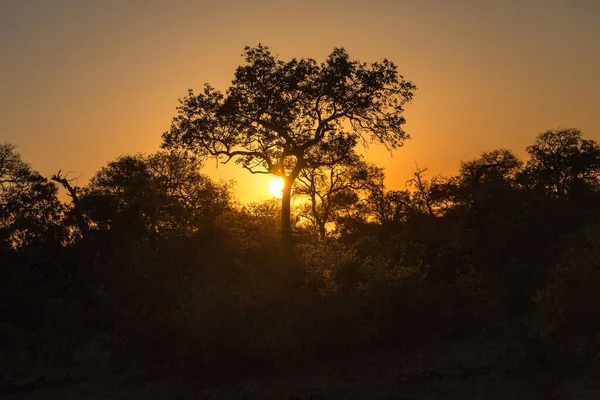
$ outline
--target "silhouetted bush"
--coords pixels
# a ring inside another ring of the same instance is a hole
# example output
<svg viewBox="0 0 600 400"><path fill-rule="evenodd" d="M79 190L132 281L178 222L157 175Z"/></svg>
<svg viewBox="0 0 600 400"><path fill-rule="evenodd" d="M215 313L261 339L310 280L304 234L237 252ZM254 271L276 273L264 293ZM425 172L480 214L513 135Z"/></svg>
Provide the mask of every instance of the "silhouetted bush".
<svg viewBox="0 0 600 400"><path fill-rule="evenodd" d="M597 311L600 306L600 230L598 226L593 226L572 237L571 246L566 250L558 263L553 270L547 286L537 294L536 301L542 311L549 328L550 333L558 349L579 362L597 362L600 358L600 317Z"/></svg>
<svg viewBox="0 0 600 400"><path fill-rule="evenodd" d="M0 191L0 340L0 364L11 377L54 366L109 362L126 367L163 367L184 369L213 377L236 376L252 371L302 368L377 348L402 345L429 338L470 335L489 328L520 330L519 338L536 342L531 351L556 364L597 361L600 350L600 289L600 194L598 182L598 148L593 141L584 141L577 130L546 131L528 150L533 157L525 165L507 150L490 151L462 164L458 176L425 178L425 169L418 169L411 181L412 191L388 191L383 185L383 171L370 165L344 188L344 197L321 202L312 229L296 225L292 263L281 241L281 205L274 201L237 206L230 184L214 182L200 172L201 161L179 151L121 157L101 169L85 188L75 188L59 173L51 179L68 190L74 201L60 205L55 184L36 173L7 144L0 147L9 163L0 166L0 174L12 182ZM320 180L342 172L318 170ZM539 318L546 324L545 329L531 328ZM546 145L567 140L550 152Z"/></svg>

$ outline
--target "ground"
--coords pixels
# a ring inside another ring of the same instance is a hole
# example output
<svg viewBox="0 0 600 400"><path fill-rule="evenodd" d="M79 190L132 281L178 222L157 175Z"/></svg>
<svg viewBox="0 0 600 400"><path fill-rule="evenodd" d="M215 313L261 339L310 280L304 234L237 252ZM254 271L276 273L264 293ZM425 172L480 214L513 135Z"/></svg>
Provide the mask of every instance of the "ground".
<svg viewBox="0 0 600 400"><path fill-rule="evenodd" d="M93 373L75 369L53 377L49 375L42 380L32 380L7 389L1 397L6 400L27 399L161 399L286 399L290 400L327 399L506 399L600 399L600 368L594 367L563 371L538 367L543 366L527 360L527 343L516 341L505 335L483 333L469 338L436 338L421 344L388 350L383 349L364 355L355 355L291 373L283 371L276 376L260 374L215 382L204 381L188 371L134 369L127 371L116 371L109 368Z"/></svg>

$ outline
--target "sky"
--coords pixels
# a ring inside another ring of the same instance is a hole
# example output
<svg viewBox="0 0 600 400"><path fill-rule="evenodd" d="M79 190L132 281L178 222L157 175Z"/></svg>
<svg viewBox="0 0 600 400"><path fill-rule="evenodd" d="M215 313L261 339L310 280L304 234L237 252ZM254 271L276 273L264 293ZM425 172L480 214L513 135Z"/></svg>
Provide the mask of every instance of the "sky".
<svg viewBox="0 0 600 400"><path fill-rule="evenodd" d="M309 57L321 62L336 47L345 47L352 58L367 62L390 59L398 65L399 73L419 87L412 102L406 108L406 130L412 138L393 154L374 146L364 152L368 160L386 168L386 185L392 189L403 189L416 164L434 174L450 175L457 171L461 161L472 159L481 152L506 147L525 159L525 149L541 131L563 127L581 128L586 138L600 141L600 0L430 0L362 1L222 0L217 1L149 0L0 0L0 141L14 143L25 160L44 175L70 170L81 186L103 165L121 155L156 152L176 112L178 99L185 96L189 88L200 90L205 82L225 91L242 59L241 54L245 45L265 44L282 59ZM217 166L213 160L207 162L203 171L215 179L235 179L240 202L258 201L269 196L267 177L252 175L233 164Z"/></svg>

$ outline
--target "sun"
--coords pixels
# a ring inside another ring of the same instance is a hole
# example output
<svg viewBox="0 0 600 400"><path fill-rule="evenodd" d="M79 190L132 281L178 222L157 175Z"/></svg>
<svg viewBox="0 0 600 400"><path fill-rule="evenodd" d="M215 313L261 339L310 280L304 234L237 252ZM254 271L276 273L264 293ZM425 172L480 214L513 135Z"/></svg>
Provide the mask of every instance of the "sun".
<svg viewBox="0 0 600 400"><path fill-rule="evenodd" d="M276 198L282 198L283 193L284 182L282 178L280 177L275 177L270 181L269 186L269 190L272 196Z"/></svg>

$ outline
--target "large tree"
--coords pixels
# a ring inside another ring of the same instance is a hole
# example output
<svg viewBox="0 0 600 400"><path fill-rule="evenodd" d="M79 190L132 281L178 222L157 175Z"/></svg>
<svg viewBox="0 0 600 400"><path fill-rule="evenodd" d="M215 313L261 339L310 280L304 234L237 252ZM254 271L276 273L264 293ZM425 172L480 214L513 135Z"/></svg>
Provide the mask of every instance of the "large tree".
<svg viewBox="0 0 600 400"><path fill-rule="evenodd" d="M63 211L63 207L58 199L56 186L31 168L29 164L23 160L13 144L6 143L0 143L0 247L6 246L18 249L37 243L48 241L53 242L60 242L62 233L60 225Z"/></svg>
<svg viewBox="0 0 600 400"><path fill-rule="evenodd" d="M190 90L187 96L181 100L170 130L163 135L165 147L182 146L199 154L214 156L226 163L233 159L252 174L273 174L284 179L281 220L284 249L289 250L291 246L290 203L292 185L304 168L336 164L348 159L357 145L378 142L391 149L399 147L408 136L403 129L403 107L413 96L416 87L400 75L395 64L385 59L379 62L367 63L352 60L343 48L335 48L322 64L308 58L282 61L263 45L244 49L245 63L237 68L231 85L224 93L206 84L203 91L197 94Z"/></svg>
<svg viewBox="0 0 600 400"><path fill-rule="evenodd" d="M87 187L82 190L76 205L75 213L81 215L100 231L112 232L112 236L121 240L125 238L137 240L144 239L156 244L170 238L192 235L202 229L213 226L216 218L231 207L231 198L228 184L214 182L208 177L200 173L201 164L199 160L182 152L157 152L150 155L132 155L119 157L97 172ZM80 226L83 236L90 228Z"/></svg>
<svg viewBox="0 0 600 400"><path fill-rule="evenodd" d="M527 151L531 157L526 166L526 171L532 186L541 188L551 195L559 197L567 197L587 186L592 187L598 185L598 180L600 176L600 146L597 142L583 138L580 129L565 129L549 130L538 135L533 145L527 147Z"/></svg>

